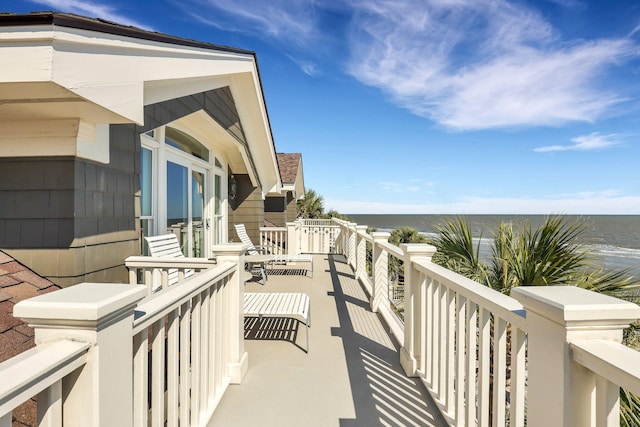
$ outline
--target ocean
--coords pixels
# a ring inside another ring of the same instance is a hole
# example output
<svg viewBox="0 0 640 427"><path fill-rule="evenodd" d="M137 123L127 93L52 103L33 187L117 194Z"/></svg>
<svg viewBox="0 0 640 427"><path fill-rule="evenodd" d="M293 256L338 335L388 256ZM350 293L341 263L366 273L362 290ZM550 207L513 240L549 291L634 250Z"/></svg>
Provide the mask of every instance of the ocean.
<svg viewBox="0 0 640 427"><path fill-rule="evenodd" d="M618 269L633 268L636 276L640 275L640 215L564 215L569 222L580 220L586 223L589 231L585 235L589 242L587 246L607 269ZM398 227L409 226L430 236L434 236L437 225L455 217L455 215L354 215L347 215L350 221L376 228L380 231L390 231ZM515 224L526 222L530 223L534 231L544 220L546 215L463 215L469 222L474 238L479 239L482 235L481 254L488 254L493 234L501 222L511 222Z"/></svg>

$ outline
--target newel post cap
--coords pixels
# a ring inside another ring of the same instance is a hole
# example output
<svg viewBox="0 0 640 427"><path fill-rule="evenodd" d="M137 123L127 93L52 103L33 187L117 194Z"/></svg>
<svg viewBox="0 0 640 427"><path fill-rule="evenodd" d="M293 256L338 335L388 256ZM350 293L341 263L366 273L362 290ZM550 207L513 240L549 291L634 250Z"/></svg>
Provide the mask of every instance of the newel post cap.
<svg viewBox="0 0 640 427"><path fill-rule="evenodd" d="M244 243L236 242L234 243L226 243L213 245L212 248L214 255L219 256L238 256L242 254L249 248L249 243Z"/></svg>
<svg viewBox="0 0 640 427"><path fill-rule="evenodd" d="M418 257L422 257L431 258L435 253L437 249L435 246L427 244L421 243L401 243L400 247L407 256L411 258Z"/></svg>
<svg viewBox="0 0 640 427"><path fill-rule="evenodd" d="M100 324L108 321L112 321L132 313L136 304L147 295L147 288L143 285L114 284L98 283L82 283L76 285L19 302L14 308L14 315L30 323L41 325L50 324L54 325L73 324Z"/></svg>
<svg viewBox="0 0 640 427"><path fill-rule="evenodd" d="M371 233L372 238L377 241L384 240L384 241L388 241L389 236L390 238L391 233L387 232L384 232L376 231Z"/></svg>
<svg viewBox="0 0 640 427"><path fill-rule="evenodd" d="M597 325L627 325L640 318L640 306L633 303L598 293L574 286L529 286L513 288L511 296L520 302L528 312L533 312L558 324L566 326L580 324Z"/></svg>

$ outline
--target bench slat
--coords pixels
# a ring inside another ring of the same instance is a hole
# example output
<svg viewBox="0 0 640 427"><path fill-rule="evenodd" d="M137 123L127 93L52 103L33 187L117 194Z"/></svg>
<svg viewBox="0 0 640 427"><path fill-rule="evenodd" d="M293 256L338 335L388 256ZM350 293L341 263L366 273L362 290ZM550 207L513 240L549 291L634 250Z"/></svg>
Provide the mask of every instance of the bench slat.
<svg viewBox="0 0 640 427"><path fill-rule="evenodd" d="M250 317L285 317L294 318L305 324L307 328L306 341L307 339L307 353L309 350L309 336L310 316L310 300L308 295L303 293L244 293L244 302L243 300L244 315Z"/></svg>

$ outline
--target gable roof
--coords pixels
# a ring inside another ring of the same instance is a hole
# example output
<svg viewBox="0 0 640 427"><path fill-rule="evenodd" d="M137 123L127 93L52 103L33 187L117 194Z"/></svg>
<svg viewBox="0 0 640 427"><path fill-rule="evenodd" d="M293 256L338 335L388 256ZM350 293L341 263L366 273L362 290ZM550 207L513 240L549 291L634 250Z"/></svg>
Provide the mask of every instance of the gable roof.
<svg viewBox="0 0 640 427"><path fill-rule="evenodd" d="M247 50L184 38L125 25L99 18L92 18L71 13L48 11L39 11L23 14L4 12L0 13L0 26L8 27L14 26L49 25L101 32L102 33L134 38L144 40L162 42L177 45L204 48L237 53L248 54L255 56L255 52Z"/></svg>
<svg viewBox="0 0 640 427"><path fill-rule="evenodd" d="M63 134L67 143L67 154L108 164L108 129L104 127L110 124L134 123L143 127L145 106L225 87L230 88L247 144L242 146L218 124L210 124L221 128L220 132L240 153L248 170L236 173L249 173L253 185L262 187L264 193L280 193L282 185L278 171L275 146L255 52L186 39L97 19L59 12L36 12L29 14L0 14L0 26L4 32L0 43L3 59L12 67L0 67L0 83L4 86L0 102L0 113L6 121L0 124L0 137L8 132L2 126L13 129L10 141L19 123L21 134L33 128L30 123L36 120L43 123L54 120L67 126L54 135ZM22 144L18 155L34 155L30 144Z"/></svg>
<svg viewBox="0 0 640 427"><path fill-rule="evenodd" d="M296 181L298 170L301 160L301 153L277 153L277 159L281 177L283 184L294 184Z"/></svg>

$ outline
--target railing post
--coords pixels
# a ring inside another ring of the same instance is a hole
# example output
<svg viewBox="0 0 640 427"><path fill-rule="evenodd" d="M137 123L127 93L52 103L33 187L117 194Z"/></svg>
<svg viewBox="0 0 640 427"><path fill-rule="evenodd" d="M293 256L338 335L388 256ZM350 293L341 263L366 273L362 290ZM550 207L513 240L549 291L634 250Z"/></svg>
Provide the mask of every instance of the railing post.
<svg viewBox="0 0 640 427"><path fill-rule="evenodd" d="M356 228L356 239L357 243L356 258L356 279L364 279L367 277L366 266L366 239L359 233L366 233L367 227L366 225L357 225Z"/></svg>
<svg viewBox="0 0 640 427"><path fill-rule="evenodd" d="M146 286L134 286L123 284L82 283L77 285L20 302L14 308L14 315L21 318L35 328L35 340L37 344L66 339L87 342L91 344L85 366L63 379L64 404L63 409L63 426L99 426L133 426L133 372L132 368L133 340L132 333L134 310L138 301L147 295Z"/></svg>
<svg viewBox="0 0 640 427"><path fill-rule="evenodd" d="M380 246L380 242L387 242L390 236L390 232L372 232L371 235L373 240L372 249L372 285L371 308L373 312L378 312L380 304L388 299L388 252Z"/></svg>
<svg viewBox="0 0 640 427"><path fill-rule="evenodd" d="M595 386L595 374L573 361L570 342L581 339L602 339L621 342L623 329L640 316L640 307L628 302L573 286L516 287L510 294L525 307L528 330L528 356L527 425L532 427L545 426L581 427L595 425L592 406Z"/></svg>
<svg viewBox="0 0 640 427"><path fill-rule="evenodd" d="M434 246L426 244L410 244L404 243L399 246L404 251L404 276L405 280L404 299L404 343L399 355L401 364L407 376L416 376L422 355L421 350L426 331L421 330L426 316L426 308L423 302L426 290L425 276L414 268L415 261L430 261L436 250Z"/></svg>
<svg viewBox="0 0 640 427"><path fill-rule="evenodd" d="M244 348L244 285L245 281L244 272L244 254L249 245L241 243L229 243L225 244L215 245L211 248L215 254L218 262L234 262L238 267L235 273L231 276L227 285L229 288L229 333L227 342L228 344L228 370L232 384L240 384L242 381L248 369L248 355Z"/></svg>
<svg viewBox="0 0 640 427"><path fill-rule="evenodd" d="M300 253L299 243L300 241L300 237L298 233L301 227L296 226L299 224L296 222L286 222L287 234L287 254L296 254Z"/></svg>
<svg viewBox="0 0 640 427"><path fill-rule="evenodd" d="M348 226L349 233L348 236L348 258L347 256L348 263L353 269L355 272L356 266L356 238L357 228L356 230L357 224L355 223L349 223Z"/></svg>

